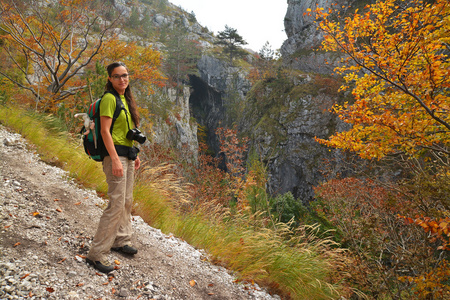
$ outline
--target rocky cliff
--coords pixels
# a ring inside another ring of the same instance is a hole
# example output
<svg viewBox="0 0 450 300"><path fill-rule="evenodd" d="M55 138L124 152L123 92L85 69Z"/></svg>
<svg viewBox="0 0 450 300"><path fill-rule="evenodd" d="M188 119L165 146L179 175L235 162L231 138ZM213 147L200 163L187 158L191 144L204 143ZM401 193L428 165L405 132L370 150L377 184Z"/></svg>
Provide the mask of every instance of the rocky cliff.
<svg viewBox="0 0 450 300"><path fill-rule="evenodd" d="M278 78L265 81L251 87L244 71L210 55L203 55L198 64L199 76L190 76L191 94L189 98L192 114L200 125L208 130L208 144L217 154L218 146L214 133L216 128L225 124L237 123L240 131L251 138L250 146L252 150L257 151L268 166L268 188L273 195L292 192L295 197L305 202L310 201L314 195L313 189L323 178L324 161L332 162L327 168L336 173L339 168L340 154L315 142L314 137L326 138L336 131L343 130L346 126L334 115L328 111L333 104L343 100L347 96L336 92L341 83L338 79L325 75L332 72L332 67L323 63L324 59L330 60L330 54L311 51L321 43L322 36L316 29L313 18L304 14L308 8L314 9L316 5L330 7L331 1L326 0L310 1L288 0L289 5L285 20L285 26L288 37L282 48L284 68L291 71L278 73ZM232 116L232 105L243 107L244 116ZM337 1L342 5L349 1Z"/></svg>
<svg viewBox="0 0 450 300"><path fill-rule="evenodd" d="M257 151L267 165L269 174L268 188L272 195L283 194L289 191L298 199L306 203L314 196L313 187L324 179L323 174L324 170L335 172L339 167L340 156L338 152L321 145L314 140L315 137L326 138L336 131L340 131L346 128L345 124L329 111L332 105L345 99L345 95L337 92L340 81L333 78L307 74L297 71L288 74L254 88L248 97L245 120L252 120L245 130L251 137L251 145L253 150ZM267 109L261 109L261 104L267 105Z"/></svg>
<svg viewBox="0 0 450 300"><path fill-rule="evenodd" d="M165 115L154 115L153 120L154 125L153 127L154 135L152 139L153 142L165 145L170 145L180 150L182 154L185 154L185 157L193 162L197 161L198 148L197 127L197 123L192 120L189 100L190 98L190 89L186 86L179 95L175 89L165 89L160 92L160 97L166 101L170 107Z"/></svg>
<svg viewBox="0 0 450 300"><path fill-rule="evenodd" d="M246 78L246 73L241 68L230 66L228 62L204 54L197 64L199 71L199 76L194 75L190 76L190 83L192 90L190 101L193 115L199 124L208 129L207 142L215 153L220 149L214 133L217 128L231 123L228 107L231 96L233 94L234 101L243 101L247 93L251 88L251 84Z"/></svg>
<svg viewBox="0 0 450 300"><path fill-rule="evenodd" d="M232 123L238 124L239 131L250 138L250 150L258 153L268 167L268 189L273 196L291 191L295 198L308 202L314 197L313 187L324 179L322 172L326 167L335 173L339 169L340 155L338 151L332 150L317 143L313 137L326 138L336 131L344 130L347 126L329 111L332 105L340 101L344 101L347 96L337 91L341 83L338 79L323 75L308 73L296 70L280 73L277 78L261 82L252 87L242 72L213 57L204 56L198 63L200 76L190 76L191 94L189 100L193 116L201 126L205 127L209 132L207 141L213 151L217 153L219 148L214 134L215 128ZM240 103L233 104L242 107L243 115L233 119L229 95L233 90ZM324 166L325 160L331 164Z"/></svg>
<svg viewBox="0 0 450 300"><path fill-rule="evenodd" d="M318 30L314 13L307 13L308 8L313 11L318 7L323 7L325 10L338 8L341 9L341 15L344 16L358 8L362 8L367 4L373 2L372 0L288 0L288 7L284 22L285 30L288 38L283 44L280 50L282 55L283 61L286 67L290 67L309 72L328 74L332 73L333 69L339 61L340 57L334 54L324 52L319 50L320 45L323 39L323 34ZM326 65L325 61L329 62Z"/></svg>

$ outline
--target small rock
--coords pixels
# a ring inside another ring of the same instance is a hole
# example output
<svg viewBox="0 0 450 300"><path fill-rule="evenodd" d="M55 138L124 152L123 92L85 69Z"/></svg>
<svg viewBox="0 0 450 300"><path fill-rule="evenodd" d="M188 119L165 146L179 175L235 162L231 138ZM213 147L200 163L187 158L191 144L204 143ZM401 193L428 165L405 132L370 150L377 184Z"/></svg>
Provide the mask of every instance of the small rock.
<svg viewBox="0 0 450 300"><path fill-rule="evenodd" d="M3 140L3 144L6 146L13 146L16 142L17 141L11 138L8 137Z"/></svg>
<svg viewBox="0 0 450 300"><path fill-rule="evenodd" d="M67 274L68 276L72 278L77 276L77 272L73 271L69 271Z"/></svg>
<svg viewBox="0 0 450 300"><path fill-rule="evenodd" d="M6 285L4 288L4 290L8 293L10 293L15 290L15 286Z"/></svg>
<svg viewBox="0 0 450 300"><path fill-rule="evenodd" d="M73 300L80 299L78 294L76 292L72 291L71 290L68 294L68 298L69 300Z"/></svg>
<svg viewBox="0 0 450 300"><path fill-rule="evenodd" d="M119 296L122 297L127 297L128 295L128 290L125 288L121 288L119 292Z"/></svg>

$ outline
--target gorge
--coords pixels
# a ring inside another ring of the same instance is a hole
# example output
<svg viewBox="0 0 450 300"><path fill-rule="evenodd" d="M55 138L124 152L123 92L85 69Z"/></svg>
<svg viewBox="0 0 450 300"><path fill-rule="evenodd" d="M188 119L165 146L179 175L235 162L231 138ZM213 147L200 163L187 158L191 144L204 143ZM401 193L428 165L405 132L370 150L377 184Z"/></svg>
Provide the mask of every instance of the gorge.
<svg viewBox="0 0 450 300"><path fill-rule="evenodd" d="M276 75L254 84L248 80L250 69L239 64L231 64L226 58L216 54L214 49L217 38L203 27L190 15L180 9L162 13L155 10L151 11L153 26L160 28L172 27L180 19L190 39L195 39L202 49L202 53L196 64L196 73L189 75L181 102L173 96L168 97L172 106L177 106L169 115L167 120L162 116L155 116L153 122L156 135L154 141L158 143L170 142L180 149L186 146L194 153L198 147L198 127L206 131L206 141L211 151L218 155L219 146L215 131L218 127L236 125L239 132L249 138L249 152L256 153L267 166L268 178L267 189L273 196L290 192L297 199L307 204L314 196L313 187L325 179L325 172L330 175L344 172L342 162L342 153L319 144L314 138L326 138L335 132L344 130L349 126L329 111L333 104L341 103L350 99L350 95L338 91L342 80L332 74L334 67L340 58L337 54L327 53L319 49L323 37L315 23L315 19L306 13L318 6L328 9L336 2L341 7L352 5L359 8L371 1L288 0L288 7L284 21L285 31L288 37L281 47ZM258 56L250 51L243 60L245 64L250 65ZM116 4L132 13L123 0L115 0ZM162 43L157 45L163 52L165 47Z"/></svg>
<svg viewBox="0 0 450 300"><path fill-rule="evenodd" d="M267 81L255 87L246 79L245 72L211 56L203 55L197 64L199 76L190 76L191 94L189 99L193 115L200 124L208 129L208 144L217 154L218 146L213 133L220 123L230 123L227 106L230 92L234 92L234 97L239 97L240 105L245 113L243 117L236 118L230 122L237 124L239 131L250 138L250 151L256 151L268 167L268 189L272 195L276 195L291 192L295 198L307 203L314 197L313 186L324 180L323 173L325 167L335 173L340 169L340 152L325 147L315 142L314 137L326 138L336 131L344 130L347 126L329 111L332 105L347 96L337 92L340 82L330 75L333 67L324 61L333 61L333 56L319 51L314 51L320 44L322 38L312 18L305 16L307 9L314 9L316 4L328 8L332 1L307 1L289 0L287 13L284 22L288 37L281 49L281 57L283 69L292 71L279 73L284 75L272 81ZM261 95L267 105L262 106L254 103L260 100L251 97L257 92ZM325 161L332 164L325 166Z"/></svg>

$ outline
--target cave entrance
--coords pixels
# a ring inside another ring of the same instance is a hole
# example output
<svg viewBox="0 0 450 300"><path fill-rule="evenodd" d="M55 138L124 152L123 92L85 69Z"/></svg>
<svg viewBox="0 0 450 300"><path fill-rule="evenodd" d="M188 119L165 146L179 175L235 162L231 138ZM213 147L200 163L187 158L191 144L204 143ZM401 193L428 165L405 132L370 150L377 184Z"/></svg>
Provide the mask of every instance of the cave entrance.
<svg viewBox="0 0 450 300"><path fill-rule="evenodd" d="M219 143L215 133L216 129L220 126L221 122L224 118L225 109L222 104L222 94L212 88L204 81L199 77L194 75L190 75L191 94L189 100L190 107L192 115L197 121L199 125L197 134L198 136L199 142L205 142L210 150L215 154L219 152Z"/></svg>

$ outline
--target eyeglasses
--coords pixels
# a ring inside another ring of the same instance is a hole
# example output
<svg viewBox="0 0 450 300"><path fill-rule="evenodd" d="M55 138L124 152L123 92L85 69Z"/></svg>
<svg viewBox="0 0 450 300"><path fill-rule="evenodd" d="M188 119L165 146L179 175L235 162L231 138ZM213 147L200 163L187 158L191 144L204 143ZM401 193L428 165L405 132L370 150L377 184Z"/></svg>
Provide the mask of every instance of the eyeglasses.
<svg viewBox="0 0 450 300"><path fill-rule="evenodd" d="M130 75L126 73L121 75L115 74L111 76L112 79L117 81L121 79L127 80L129 76Z"/></svg>

